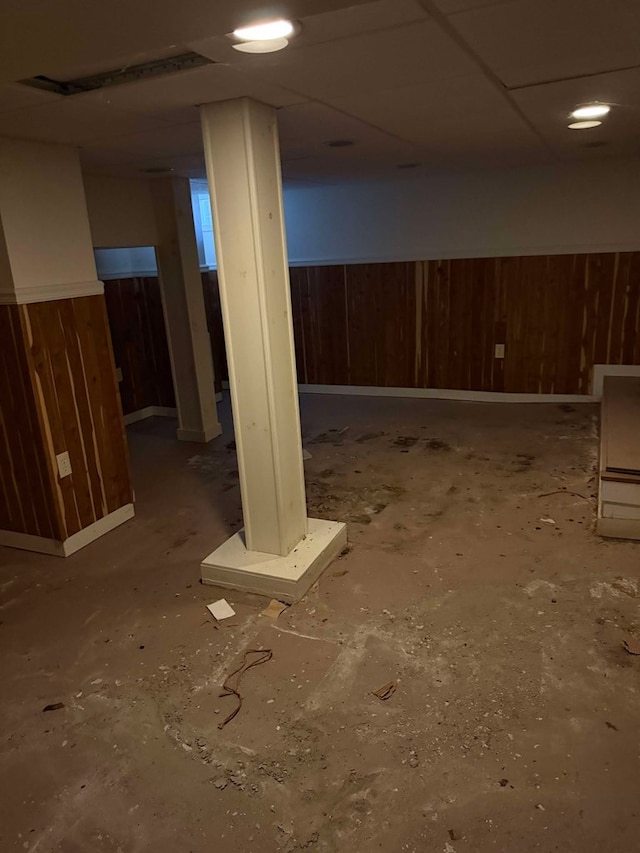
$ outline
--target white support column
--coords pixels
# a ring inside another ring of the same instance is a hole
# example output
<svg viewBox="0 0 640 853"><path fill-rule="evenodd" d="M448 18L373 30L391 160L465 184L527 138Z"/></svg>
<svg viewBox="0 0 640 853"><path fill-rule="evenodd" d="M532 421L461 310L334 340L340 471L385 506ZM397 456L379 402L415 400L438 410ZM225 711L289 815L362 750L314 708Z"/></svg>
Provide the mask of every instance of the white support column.
<svg viewBox="0 0 640 853"><path fill-rule="evenodd" d="M299 599L346 543L346 527L341 523L307 519L288 269L284 224L276 114L272 108L245 98L201 107L206 162L211 198L245 528L206 558L201 567L204 582L266 594L290 601Z"/></svg>
<svg viewBox="0 0 640 853"><path fill-rule="evenodd" d="M178 439L197 442L207 442L221 434L216 405L213 367L194 224L189 181L185 178L163 178L151 182L159 241L156 251L179 422Z"/></svg>

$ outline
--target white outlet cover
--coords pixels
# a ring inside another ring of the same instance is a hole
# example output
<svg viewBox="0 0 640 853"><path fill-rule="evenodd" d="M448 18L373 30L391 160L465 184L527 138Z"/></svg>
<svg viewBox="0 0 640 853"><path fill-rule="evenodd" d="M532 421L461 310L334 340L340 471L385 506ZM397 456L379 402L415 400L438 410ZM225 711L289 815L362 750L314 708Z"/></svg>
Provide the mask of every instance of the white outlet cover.
<svg viewBox="0 0 640 853"><path fill-rule="evenodd" d="M56 455L57 467L58 465L59 478L62 479L72 474L72 471L69 453L66 451Z"/></svg>
<svg viewBox="0 0 640 853"><path fill-rule="evenodd" d="M505 359L505 343L500 344L495 344L495 359Z"/></svg>

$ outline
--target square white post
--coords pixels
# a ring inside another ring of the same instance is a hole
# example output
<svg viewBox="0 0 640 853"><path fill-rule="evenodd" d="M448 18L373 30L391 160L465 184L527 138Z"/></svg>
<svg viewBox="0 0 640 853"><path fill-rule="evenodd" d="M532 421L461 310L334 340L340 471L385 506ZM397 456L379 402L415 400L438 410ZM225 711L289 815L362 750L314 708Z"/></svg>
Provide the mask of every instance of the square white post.
<svg viewBox="0 0 640 853"><path fill-rule="evenodd" d="M179 440L207 443L221 434L221 426L218 419L215 395L213 366L192 208L189 179L171 177L151 181L159 243L156 252L179 423L177 435Z"/></svg>
<svg viewBox="0 0 640 853"><path fill-rule="evenodd" d="M346 527L341 523L307 519L288 267L284 225L279 150L275 109L245 98L200 107L211 201L245 528L202 561L203 582L262 593L287 600L298 600L346 543Z"/></svg>

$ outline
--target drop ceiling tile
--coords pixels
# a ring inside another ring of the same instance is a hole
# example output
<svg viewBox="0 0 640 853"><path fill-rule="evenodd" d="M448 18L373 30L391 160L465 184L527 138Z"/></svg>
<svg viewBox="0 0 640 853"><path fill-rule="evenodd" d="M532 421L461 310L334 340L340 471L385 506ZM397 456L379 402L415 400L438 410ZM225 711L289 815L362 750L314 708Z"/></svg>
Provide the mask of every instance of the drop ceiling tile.
<svg viewBox="0 0 640 853"><path fill-rule="evenodd" d="M348 98L331 99L330 103L339 109L400 138L418 143L458 138L471 146L478 135L489 132L519 131L529 135L530 131L517 112L486 78L477 74L435 83L431 82L396 89L356 95Z"/></svg>
<svg viewBox="0 0 640 853"><path fill-rule="evenodd" d="M0 112L43 105L55 102L61 100L62 96L26 85L18 83L11 83L0 86Z"/></svg>
<svg viewBox="0 0 640 853"><path fill-rule="evenodd" d="M433 0L435 6L446 15L449 15L464 11L491 6L503 5L510 2L517 2L517 0Z"/></svg>
<svg viewBox="0 0 640 853"><path fill-rule="evenodd" d="M386 31L366 34L278 53L251 57L252 63L243 63L243 69L269 82L311 98L325 100L362 92L370 92L407 85L413 82L445 79L452 76L468 74L475 70L475 63L432 20L393 28Z"/></svg>
<svg viewBox="0 0 640 853"><path fill-rule="evenodd" d="M525 88L513 92L512 96L525 114L554 149L567 155L584 156L600 155L607 156L640 153L640 68ZM600 127L583 131L568 130L569 114L576 106L595 100L613 104L612 111Z"/></svg>
<svg viewBox="0 0 640 853"><path fill-rule="evenodd" d="M319 103L308 103L278 111L278 120L280 144L283 160L315 157L325 155L336 160L355 163L363 158L387 158L391 163L415 159L415 146L370 126L352 117ZM332 140L351 140L354 144L348 147L332 148L326 144Z"/></svg>
<svg viewBox="0 0 640 853"><path fill-rule="evenodd" d="M165 123L147 117L119 111L106 106L98 106L84 103L73 98L63 98L49 105L0 113L0 134L13 137L19 137L72 145L80 145L95 139L147 130L154 131L166 127Z"/></svg>
<svg viewBox="0 0 640 853"><path fill-rule="evenodd" d="M312 45L339 40L399 26L405 24L426 19L428 15L416 0L377 0L377 2L369 2L306 16L300 20L302 27L301 31L291 42L285 53L292 53ZM257 57L234 50L231 41L224 35L190 43L189 48L216 61L250 66L256 62Z"/></svg>
<svg viewBox="0 0 640 853"><path fill-rule="evenodd" d="M509 88L574 76L592 74L640 64L640 3L623 0L518 0L512 2L476 9L453 16L449 19L459 33Z"/></svg>
<svg viewBox="0 0 640 853"><path fill-rule="evenodd" d="M301 98L252 76L248 76L235 69L222 65L211 65L195 69L140 82L130 83L99 90L78 96L88 103L107 105L119 110L152 115L168 121L198 120L198 111L192 108L200 104L248 96L277 107L299 102Z"/></svg>
<svg viewBox="0 0 640 853"><path fill-rule="evenodd" d="M130 134L123 134L105 139L91 140L85 147L89 148L94 147L98 149L127 152L133 159L140 156L151 157L164 157L185 154L200 153L203 149L201 123L197 121L190 124L168 125L163 123L161 133L157 130L147 130Z"/></svg>
<svg viewBox="0 0 640 853"><path fill-rule="evenodd" d="M84 173L93 174L153 178L153 173L148 170L168 169L170 174L193 178L203 178L206 173L203 153L197 153L167 156L158 158L141 155L133 155L129 152L120 152L89 150L82 150L81 155L81 161ZM120 154L119 160L114 158L114 153Z"/></svg>
<svg viewBox="0 0 640 853"><path fill-rule="evenodd" d="M107 63L107 68L114 57L132 57L186 44L195 40L225 34L256 15L256 0L182 0L175 2L116 0L81 5L75 0L15 0L3 3L0 31L0 81L10 81L45 73L54 68L62 75L66 69ZM280 14L293 18L358 5L366 0L281 0L277 5Z"/></svg>

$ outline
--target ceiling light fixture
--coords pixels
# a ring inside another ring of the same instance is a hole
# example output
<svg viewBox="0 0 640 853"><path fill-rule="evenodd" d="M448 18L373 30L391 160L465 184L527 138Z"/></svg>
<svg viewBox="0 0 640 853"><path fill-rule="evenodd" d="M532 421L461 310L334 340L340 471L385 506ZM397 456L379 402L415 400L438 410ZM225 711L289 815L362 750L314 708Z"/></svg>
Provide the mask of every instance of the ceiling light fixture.
<svg viewBox="0 0 640 853"><path fill-rule="evenodd" d="M301 25L286 19L278 19L244 27L236 28L228 37L235 43L231 46L236 50L245 53L256 54L277 52L287 47L290 38L298 33Z"/></svg>
<svg viewBox="0 0 640 853"><path fill-rule="evenodd" d="M571 123L568 126L569 129L588 129L597 127L602 125L602 121L598 120L588 120L584 121L579 121Z"/></svg>
<svg viewBox="0 0 640 853"><path fill-rule="evenodd" d="M588 104L578 107L571 112L571 117L578 120L587 119L598 119L606 116L610 112L611 108L608 104L601 103L597 103Z"/></svg>
<svg viewBox="0 0 640 853"><path fill-rule="evenodd" d="M288 39L284 38L279 39L263 40L258 40L243 42L232 45L235 50L245 53L256 54L277 52L287 47L289 43Z"/></svg>
<svg viewBox="0 0 640 853"><path fill-rule="evenodd" d="M279 19L271 21L235 29L232 35L245 42L258 41L265 41L276 40L289 37L294 33L295 26L291 21L284 19Z"/></svg>

